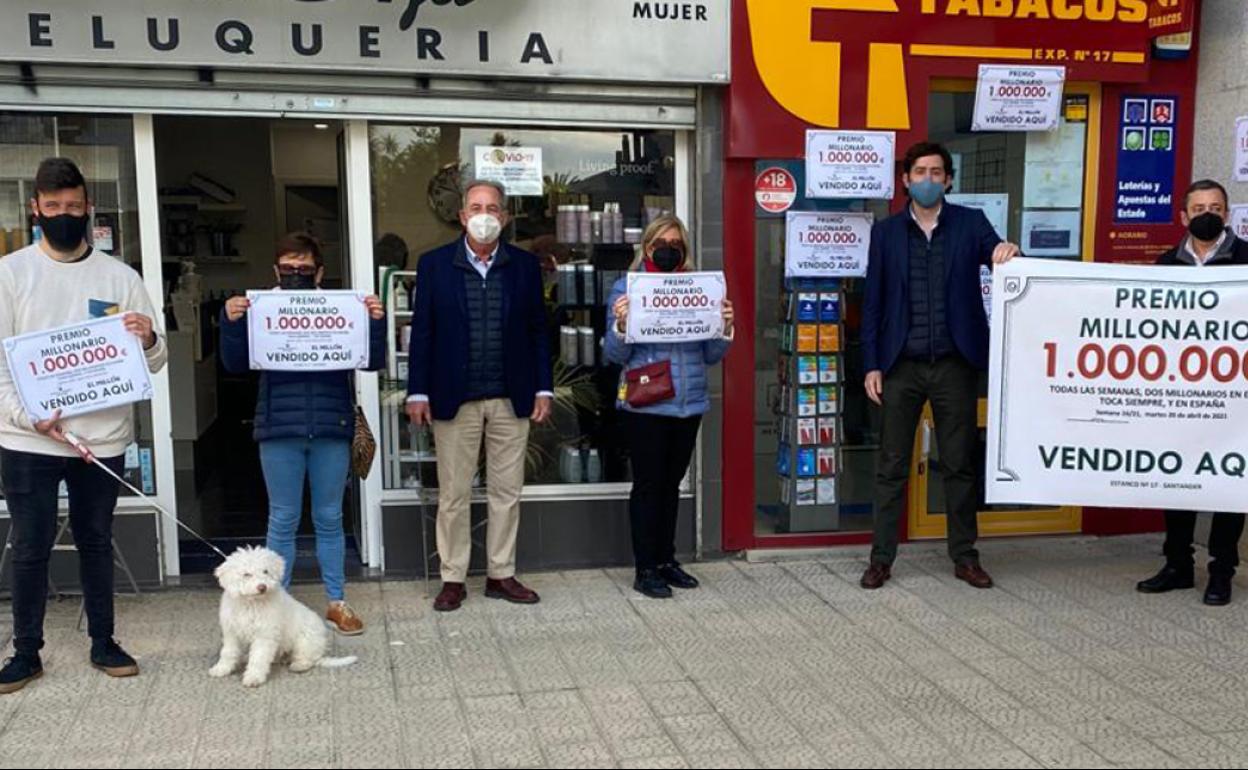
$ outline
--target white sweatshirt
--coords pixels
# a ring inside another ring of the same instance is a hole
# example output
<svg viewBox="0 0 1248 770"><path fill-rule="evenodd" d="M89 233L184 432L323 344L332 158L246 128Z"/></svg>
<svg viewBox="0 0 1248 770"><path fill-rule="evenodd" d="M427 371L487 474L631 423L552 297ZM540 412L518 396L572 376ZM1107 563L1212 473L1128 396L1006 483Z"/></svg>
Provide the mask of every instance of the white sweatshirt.
<svg viewBox="0 0 1248 770"><path fill-rule="evenodd" d="M164 366L168 352L159 319L138 273L118 259L97 250L80 262L62 263L50 258L37 243L0 259L0 339L78 323L116 313L137 312L152 318L158 342L144 354L150 371L155 372ZM0 448L43 455L71 457L78 456L72 447L36 432L19 396L6 361L0 360ZM99 457L119 457L133 440L133 406L123 406L63 420L63 427L80 436Z"/></svg>

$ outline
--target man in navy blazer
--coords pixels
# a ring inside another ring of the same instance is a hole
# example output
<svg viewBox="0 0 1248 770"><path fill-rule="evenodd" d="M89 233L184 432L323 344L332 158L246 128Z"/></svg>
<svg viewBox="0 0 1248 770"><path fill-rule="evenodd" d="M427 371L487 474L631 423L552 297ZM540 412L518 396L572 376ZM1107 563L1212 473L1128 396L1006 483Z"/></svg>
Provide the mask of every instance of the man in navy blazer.
<svg viewBox="0 0 1248 770"><path fill-rule="evenodd" d="M509 218L505 190L496 182L474 181L467 184L460 219L466 235L422 256L418 264L411 330L407 414L417 426L432 424L436 444L439 493L437 540L443 585L434 605L439 612L459 609L466 596L465 584L471 556L470 501L483 438L486 446L489 515L486 548L488 569L485 596L522 604L538 603L540 597L515 579L515 556L529 423L549 420L553 405L551 357L539 260L532 254L499 240Z"/></svg>
<svg viewBox="0 0 1248 770"><path fill-rule="evenodd" d="M980 564L975 545L977 537L976 443L979 372L987 368L989 331L980 288L980 266L1006 262L1020 253L1017 246L1001 241L982 211L948 203L943 199L953 178L952 156L942 145L923 141L909 149L903 161L903 182L911 199L905 210L877 223L872 231L861 334L867 396L883 408L880 451L878 455L873 549L860 585L877 590L889 579L896 554L915 433L925 403L931 402L947 503L948 547L957 578L981 589L994 584Z"/></svg>

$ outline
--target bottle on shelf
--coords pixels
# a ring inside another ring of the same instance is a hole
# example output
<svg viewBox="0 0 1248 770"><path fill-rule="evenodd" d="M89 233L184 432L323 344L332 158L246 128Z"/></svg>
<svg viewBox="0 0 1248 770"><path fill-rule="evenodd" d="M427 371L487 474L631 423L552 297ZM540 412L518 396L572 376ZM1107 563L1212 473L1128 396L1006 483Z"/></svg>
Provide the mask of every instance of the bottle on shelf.
<svg viewBox="0 0 1248 770"><path fill-rule="evenodd" d="M591 212L591 243L604 243L604 212L596 212Z"/></svg>
<svg viewBox="0 0 1248 770"><path fill-rule="evenodd" d="M592 243L592 222L589 204L580 204L577 208L578 232L578 242L586 244Z"/></svg>

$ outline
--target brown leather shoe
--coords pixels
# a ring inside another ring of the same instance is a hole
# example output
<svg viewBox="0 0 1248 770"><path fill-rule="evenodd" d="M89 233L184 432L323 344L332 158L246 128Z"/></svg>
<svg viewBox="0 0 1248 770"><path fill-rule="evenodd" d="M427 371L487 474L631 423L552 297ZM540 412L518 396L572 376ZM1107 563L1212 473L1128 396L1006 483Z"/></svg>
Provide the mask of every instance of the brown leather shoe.
<svg viewBox="0 0 1248 770"><path fill-rule="evenodd" d="M978 589L991 589L994 585L993 580L980 565L978 562L969 562L956 565L954 574L957 579L961 580Z"/></svg>
<svg viewBox="0 0 1248 770"><path fill-rule="evenodd" d="M327 611L326 619L335 629L338 633L347 636L354 636L362 634L364 630L364 623L345 602L332 602Z"/></svg>
<svg viewBox="0 0 1248 770"><path fill-rule="evenodd" d="M439 612L450 612L460 609L466 597L466 589L463 583L446 582L435 600L434 609Z"/></svg>
<svg viewBox="0 0 1248 770"><path fill-rule="evenodd" d="M891 565L880 563L871 563L863 575L860 581L860 586L865 589L870 590L875 590L881 588L891 577Z"/></svg>
<svg viewBox="0 0 1248 770"><path fill-rule="evenodd" d="M487 579L485 596L489 598L500 599L517 604L537 604L540 600L538 594L524 586L513 577L501 580Z"/></svg>

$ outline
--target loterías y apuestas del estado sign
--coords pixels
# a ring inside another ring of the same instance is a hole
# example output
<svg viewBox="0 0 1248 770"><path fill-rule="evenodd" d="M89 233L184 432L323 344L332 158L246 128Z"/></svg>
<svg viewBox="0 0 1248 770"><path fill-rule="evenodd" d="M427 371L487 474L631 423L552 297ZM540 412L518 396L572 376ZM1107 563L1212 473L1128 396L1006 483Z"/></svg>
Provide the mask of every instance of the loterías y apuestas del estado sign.
<svg viewBox="0 0 1248 770"><path fill-rule="evenodd" d="M730 0L702 0L698 2L646 2L630 0L216 0L115 0L88 5L78 0L4 0L5 23L0 26L0 61L104 65L336 70L481 77L550 78L655 83L723 83L728 81Z"/></svg>

